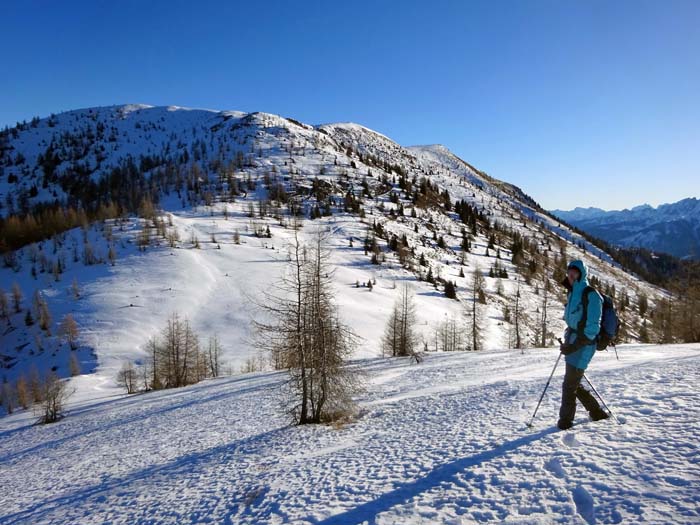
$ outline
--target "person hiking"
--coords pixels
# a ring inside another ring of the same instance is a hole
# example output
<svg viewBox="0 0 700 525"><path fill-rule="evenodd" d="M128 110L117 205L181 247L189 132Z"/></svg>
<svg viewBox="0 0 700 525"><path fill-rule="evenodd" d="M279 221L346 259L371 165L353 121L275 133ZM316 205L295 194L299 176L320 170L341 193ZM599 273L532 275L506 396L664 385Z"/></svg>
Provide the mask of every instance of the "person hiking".
<svg viewBox="0 0 700 525"><path fill-rule="evenodd" d="M587 278L587 269L582 260L574 260L567 266L567 275L561 284L568 290L567 301L564 316L567 326L563 342L559 350L565 355L566 369L562 386L562 398L557 427L564 430L572 427L575 415L577 399L583 404L593 421L606 419L610 416L603 410L594 396L580 384L587 367L596 351L596 337L599 333L603 304L603 299L597 291L589 288L586 292L588 296L586 300L583 296L583 292L589 285ZM583 309L587 303L586 313Z"/></svg>

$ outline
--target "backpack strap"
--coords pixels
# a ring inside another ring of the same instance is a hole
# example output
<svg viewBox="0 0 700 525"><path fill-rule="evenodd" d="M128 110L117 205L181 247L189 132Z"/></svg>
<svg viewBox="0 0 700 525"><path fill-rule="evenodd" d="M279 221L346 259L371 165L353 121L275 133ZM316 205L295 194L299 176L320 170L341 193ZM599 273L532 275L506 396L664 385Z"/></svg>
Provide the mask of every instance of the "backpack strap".
<svg viewBox="0 0 700 525"><path fill-rule="evenodd" d="M580 337L585 337L584 330L587 322L588 312L589 294L594 291L594 288L590 286L586 286L582 293L582 300L583 310L582 315L577 327L577 335Z"/></svg>

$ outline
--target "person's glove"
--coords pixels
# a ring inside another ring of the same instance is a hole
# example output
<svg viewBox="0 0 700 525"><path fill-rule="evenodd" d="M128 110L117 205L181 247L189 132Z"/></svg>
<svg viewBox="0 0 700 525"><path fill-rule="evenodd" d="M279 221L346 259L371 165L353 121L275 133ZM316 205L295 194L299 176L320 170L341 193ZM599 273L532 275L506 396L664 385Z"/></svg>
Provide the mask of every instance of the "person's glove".
<svg viewBox="0 0 700 525"><path fill-rule="evenodd" d="M568 355L574 352L578 349L575 344L563 343L560 346L560 352L565 355Z"/></svg>
<svg viewBox="0 0 700 525"><path fill-rule="evenodd" d="M571 354L583 347L592 344L594 341L584 336L578 336L574 342L575 343L562 343L560 346L560 350L562 354L567 355Z"/></svg>

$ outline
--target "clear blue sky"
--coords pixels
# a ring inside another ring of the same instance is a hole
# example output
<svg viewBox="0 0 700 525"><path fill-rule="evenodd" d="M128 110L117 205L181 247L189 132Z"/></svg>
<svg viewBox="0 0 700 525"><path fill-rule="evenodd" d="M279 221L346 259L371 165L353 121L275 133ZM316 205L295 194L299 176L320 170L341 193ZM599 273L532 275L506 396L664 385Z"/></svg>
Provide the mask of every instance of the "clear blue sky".
<svg viewBox="0 0 700 525"><path fill-rule="evenodd" d="M700 1L591 0L397 1L343 2L257 1L139 1L39 2L3 1L0 27L3 43L0 64L0 125L76 108L134 102L277 113L311 123L354 121L382 132L403 145L441 143L490 175L519 185L547 208L585 206L623 208L646 202L654 205L700 194Z"/></svg>

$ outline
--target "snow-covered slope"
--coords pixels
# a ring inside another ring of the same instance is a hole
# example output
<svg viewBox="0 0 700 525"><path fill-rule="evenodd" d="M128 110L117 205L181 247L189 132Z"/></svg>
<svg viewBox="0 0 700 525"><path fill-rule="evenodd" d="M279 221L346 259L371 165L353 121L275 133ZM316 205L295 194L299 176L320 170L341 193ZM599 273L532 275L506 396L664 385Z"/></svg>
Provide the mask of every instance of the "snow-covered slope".
<svg viewBox="0 0 700 525"><path fill-rule="evenodd" d="M115 200L129 212L146 194L159 201L167 236L157 234L152 222L127 213L76 228L6 254L0 273L0 288L7 294L16 282L23 297L0 336L2 367L0 377L12 382L35 366L41 374L52 368L67 377L71 355L77 355L82 374L71 380L81 397L115 393L115 375L125 360L143 362L147 338L158 334L173 311L187 317L204 341L215 334L221 339L228 370L236 373L253 355L251 320L259 315L260 292L273 286L283 270L292 229L291 209L299 213L303 239L317 227L330 229L335 288L341 315L362 338L355 357L379 356L381 335L401 282L411 282L416 293L417 329L427 350L439 348L436 335L442 324L453 319L463 328L465 306L471 302L467 287L475 271L485 275L484 348L511 347L513 327L504 314L519 290L519 304L529 316L521 322L526 346L539 345L545 286L549 288L545 345L552 345L562 330L563 295L553 276L572 258L583 258L603 285L629 297L631 306L624 312L627 339L636 340L647 327L635 304L645 295L651 306L666 293L623 271L611 258L551 217L518 188L488 176L440 146L403 147L383 135L353 123L310 125L271 114L130 105L78 110L31 121L2 133L0 140L0 199L3 215L39 212L37 206L51 203L87 209ZM48 331L24 322L36 293L46 301L52 317ZM76 319L80 330L79 349L73 352L59 335L59 325L68 313ZM454 211L459 200L481 217L472 229ZM375 266L362 243L376 236L382 263ZM390 248L393 239L407 239L407 255L403 260ZM456 282L458 301L443 296L445 280ZM522 240L522 261L513 261L514 239ZM144 231L152 230L146 249L136 248ZM331 214L311 221L309 215L322 208ZM496 266L507 271L507 277L488 276ZM272 196L279 187L286 191L287 202ZM463 233L470 241L470 251L462 251ZM363 285L371 280L375 285L371 291ZM260 236L269 227L271 238ZM436 283L426 282L429 271ZM233 242L238 231L242 244Z"/></svg>
<svg viewBox="0 0 700 525"><path fill-rule="evenodd" d="M359 396L360 418L343 426L290 426L280 414L276 397L283 374L262 373L208 381L191 387L127 397L115 396L73 404L66 419L50 426L35 426L29 414L17 414L0 420L0 523L17 525L107 523L116 525L213 523L318 525L515 523L522 524L609 524L614 523L695 524L700 521L700 472L697 437L700 431L700 346L621 346L619 362L613 353L598 353L587 374L623 423L610 420L591 424L581 412L572 431L555 431L562 367L558 371L531 430L525 427L557 355L553 350L495 351L430 355L421 366L401 360L368 359L353 364L367 371L365 392Z"/></svg>
<svg viewBox="0 0 700 525"><path fill-rule="evenodd" d="M696 198L688 198L674 203L660 205L656 208L646 205L637 206L631 209L607 211L596 208L578 208L568 211L555 209L552 213L573 225L595 236L614 244L626 247L641 247L656 251L668 253L677 257L700 259L700 201Z"/></svg>

